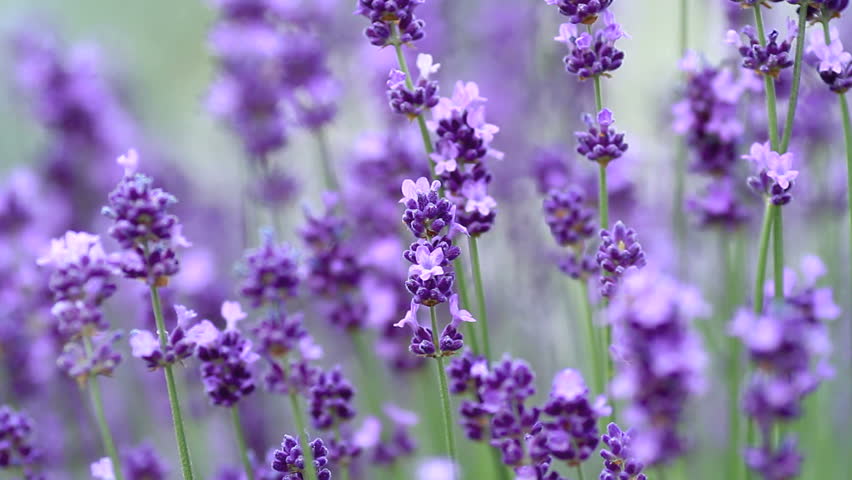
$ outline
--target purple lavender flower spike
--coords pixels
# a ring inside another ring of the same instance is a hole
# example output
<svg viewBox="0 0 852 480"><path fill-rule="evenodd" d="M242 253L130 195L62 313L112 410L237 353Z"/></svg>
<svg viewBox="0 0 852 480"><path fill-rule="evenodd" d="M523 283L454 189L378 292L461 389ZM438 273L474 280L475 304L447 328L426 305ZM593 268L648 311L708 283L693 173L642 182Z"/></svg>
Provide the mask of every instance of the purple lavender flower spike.
<svg viewBox="0 0 852 480"><path fill-rule="evenodd" d="M648 465L667 463L681 455L687 447L687 439L681 434L680 429L688 400L703 391L705 384L704 374L707 358L701 342L701 338L691 325L692 319L708 314L708 308L697 292L651 270L633 271L625 277L610 305L608 314L613 327L614 342L610 350L616 358L617 373L612 382L612 394L629 402L624 417L634 425L633 451L637 459Z"/></svg>
<svg viewBox="0 0 852 480"><path fill-rule="evenodd" d="M264 231L262 245L257 248L246 253L242 269L242 282L240 286L240 293L248 299L255 308L265 304L285 303L296 295L300 280L294 254L290 247L285 244L276 245L272 231Z"/></svg>
<svg viewBox="0 0 852 480"><path fill-rule="evenodd" d="M37 466L41 459L42 454L34 435L34 422L29 416L22 412L16 411L7 405L0 405L0 470L10 468L21 467L26 469Z"/></svg>
<svg viewBox="0 0 852 480"><path fill-rule="evenodd" d="M222 306L222 317L226 320L227 328L223 331L219 331L217 337L198 343L197 355L201 363L200 370L205 390L213 405L229 407L233 406L242 398L252 393L255 389L255 379L250 367L259 357L252 349L252 343L237 328L237 322L245 318L245 314L238 303L225 301Z"/></svg>
<svg viewBox="0 0 852 480"><path fill-rule="evenodd" d="M728 178L722 178L711 183L701 197L697 195L688 198L686 208L697 216L699 225L703 227L712 227L717 226L732 231L737 229L747 221L749 216L742 203L737 196L732 179Z"/></svg>
<svg viewBox="0 0 852 480"><path fill-rule="evenodd" d="M282 441L281 448L275 451L271 465L273 470L284 474L281 480L305 480L305 457L298 439L285 434ZM314 464L319 480L331 480L332 476L329 467L329 451L322 439L317 438L309 443Z"/></svg>
<svg viewBox="0 0 852 480"><path fill-rule="evenodd" d="M122 465L125 471L127 480L166 480L169 473L169 469L151 445L145 443L130 449L124 451L122 457Z"/></svg>
<svg viewBox="0 0 852 480"><path fill-rule="evenodd" d="M624 53L615 47L615 42L627 35L621 28L610 11L606 11L604 18L605 27L596 31L592 34L585 32L580 32L575 24L562 24L559 29L559 34L554 40L566 44L570 52L564 59L566 70L570 73L577 75L580 80L584 80L600 76L609 76L613 72L621 67L624 59Z"/></svg>
<svg viewBox="0 0 852 480"><path fill-rule="evenodd" d="M614 423L610 423L607 428L607 432L601 437L601 441L608 447L599 453L604 460L604 468L599 476L599 480L647 480L646 476L642 471L644 467L643 463L635 458L632 449L631 431L623 431Z"/></svg>
<svg viewBox="0 0 852 480"><path fill-rule="evenodd" d="M364 32L371 44L381 47L397 43L406 44L422 39L425 35L425 22L415 16L415 9L426 0L358 0L355 13L368 18L372 23ZM397 36L392 36L392 30L396 30Z"/></svg>
<svg viewBox="0 0 852 480"><path fill-rule="evenodd" d="M748 185L757 193L769 197L775 205L785 205L792 200L791 190L794 180L798 177L799 171L793 169L792 165L795 158L793 152L788 152L783 155L771 150L768 143L754 143L750 149L750 153L742 156L742 158L750 161L757 174L748 178Z"/></svg>
<svg viewBox="0 0 852 480"><path fill-rule="evenodd" d="M70 377L75 379L80 385L84 385L90 377L100 375L111 376L115 369L120 363L122 359L121 354L114 349L113 345L122 335L118 332L96 334L92 336L93 352L88 352L84 346L76 342L70 342L65 345L62 353L57 359L57 367Z"/></svg>
<svg viewBox="0 0 852 480"><path fill-rule="evenodd" d="M825 84L829 86L832 91L839 94L845 94L852 86L852 54L844 50L837 27L830 27L830 43L826 44L825 37L821 32L816 31L811 34L806 52Z"/></svg>
<svg viewBox="0 0 852 480"><path fill-rule="evenodd" d="M601 243L595 258L604 275L600 277L601 289L601 295L608 298L613 296L621 279L628 270L641 269L646 263L644 251L638 241L636 232L620 221L618 221L611 230L604 230L600 231Z"/></svg>
<svg viewBox="0 0 852 480"><path fill-rule="evenodd" d="M433 64L432 56L427 54L419 54L417 60L420 76L414 84L413 89L409 89L406 85L406 74L398 70L391 70L387 83L387 95L389 104L392 111L397 114L403 115L412 120L438 104L439 100L439 86L437 81L430 80L429 76L438 70L441 64Z"/></svg>
<svg viewBox="0 0 852 480"><path fill-rule="evenodd" d="M597 122L588 115L584 115L584 121L588 127L588 131L575 133L578 141L577 152L591 160L606 165L622 156L629 146L624 141L624 133L618 133L611 127L614 122L612 112L607 109L604 109L597 114Z"/></svg>
<svg viewBox="0 0 852 480"><path fill-rule="evenodd" d="M561 14L567 16L570 23L590 25L596 22L599 14L605 10L612 4L612 0L545 0L546 4L556 6Z"/></svg>
<svg viewBox="0 0 852 480"><path fill-rule="evenodd" d="M308 412L314 427L321 430L329 430L343 422L347 422L355 417L356 413L354 402L355 390L351 383L344 377L340 367L336 365L334 369L320 374L316 382L310 389L308 404Z"/></svg>
<svg viewBox="0 0 852 480"><path fill-rule="evenodd" d="M181 305L175 305L177 320L177 325L168 335L165 349L163 349L158 338L151 331L141 330L131 330L129 341L132 351L132 355L145 361L150 370L155 370L181 361L194 355L198 344L206 344L214 340L218 335L218 330L211 322L204 320L190 327L189 323L197 316L195 312Z"/></svg>
<svg viewBox="0 0 852 480"><path fill-rule="evenodd" d="M739 34L733 30L727 31L726 42L731 45L736 46L743 60L742 64L743 68L755 71L759 74L777 78L783 70L793 66L793 62L791 52L794 41L798 34L798 26L791 18L788 22L788 35L780 39L780 34L776 29L769 33L766 40L766 46L762 45L755 29L749 25L743 28ZM742 42L742 35L746 38L746 42Z"/></svg>

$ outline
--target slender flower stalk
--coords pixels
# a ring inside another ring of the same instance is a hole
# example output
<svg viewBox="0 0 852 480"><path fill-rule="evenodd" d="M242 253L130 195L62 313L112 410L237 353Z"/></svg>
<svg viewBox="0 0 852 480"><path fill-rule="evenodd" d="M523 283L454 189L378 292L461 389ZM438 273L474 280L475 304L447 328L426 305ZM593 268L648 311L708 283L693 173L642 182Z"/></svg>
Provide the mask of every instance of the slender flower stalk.
<svg viewBox="0 0 852 480"><path fill-rule="evenodd" d="M299 395L296 389L290 388L288 394L292 415L297 431L297 437L303 452L307 452L310 455L308 436L305 418L299 399ZM318 480L317 471L312 458L306 458L305 467L307 471L307 480ZM280 363L282 370L286 372L287 366L286 362L282 360Z"/></svg>
<svg viewBox="0 0 852 480"><path fill-rule="evenodd" d="M120 480L124 478L120 460L117 451L113 437L106 419L99 380L96 375L88 379L90 396L92 401L94 413L103 445L106 452L112 463L115 479ZM84 334L83 340L85 349L87 356L92 356L93 352L92 343L90 337Z"/></svg>
<svg viewBox="0 0 852 480"><path fill-rule="evenodd" d="M316 130L314 134L317 143L323 176L326 189L330 191L340 191L340 184L336 176L325 130L321 127Z"/></svg>
<svg viewBox="0 0 852 480"><path fill-rule="evenodd" d="M779 152L784 154L788 149L792 136L793 124L798 103L802 71L805 39L805 31L807 27L807 2L803 2L804 4L800 6L797 26L798 30L798 34L796 42L793 76L790 96L784 129Z"/></svg>
<svg viewBox="0 0 852 480"><path fill-rule="evenodd" d="M687 227L684 208L686 167L687 159L687 148L686 139L678 145L678 150L676 154L675 179L673 210L673 220L678 256L678 265L685 266L685 246ZM679 48L681 57L686 56L688 49L689 11L688 0L681 0L679 21L680 25L679 38Z"/></svg>
<svg viewBox="0 0 852 480"><path fill-rule="evenodd" d="M436 356L436 364L440 386L440 393L443 415L444 429L447 453L451 460L455 463L457 459L455 440L453 432L452 406L450 402L448 384L444 362L444 358L440 354ZM432 340L434 345L439 345L437 334L438 331L437 314L434 306L430 308L430 314L432 330Z"/></svg>
<svg viewBox="0 0 852 480"><path fill-rule="evenodd" d="M241 460L248 480L254 480L254 470L248 453L248 449L243 431L242 424L239 413L238 406L236 405L231 407L231 414L232 422L238 445Z"/></svg>
<svg viewBox="0 0 852 480"><path fill-rule="evenodd" d="M479 311L479 314L477 318L482 325L483 353L488 360L492 358L490 346L490 337L488 325L486 303L480 265L480 261L477 236L469 236L469 245L476 297ZM471 331L476 330L471 327Z"/></svg>
<svg viewBox="0 0 852 480"><path fill-rule="evenodd" d="M192 468L190 454L187 442L182 412L174 376L172 365L165 365L163 369L166 381L175 434L181 466L182 478L186 480L194 479ZM159 291L157 285L150 285L150 295L161 348L165 351L168 342Z"/></svg>
<svg viewBox="0 0 852 480"><path fill-rule="evenodd" d="M773 76L767 75L763 75L766 99L767 119L769 134L770 144L773 150L778 151L779 145L779 139L777 113L777 98L775 85ZM761 4L758 3L752 7L754 15L759 43L762 47L766 47L766 37L761 8Z"/></svg>

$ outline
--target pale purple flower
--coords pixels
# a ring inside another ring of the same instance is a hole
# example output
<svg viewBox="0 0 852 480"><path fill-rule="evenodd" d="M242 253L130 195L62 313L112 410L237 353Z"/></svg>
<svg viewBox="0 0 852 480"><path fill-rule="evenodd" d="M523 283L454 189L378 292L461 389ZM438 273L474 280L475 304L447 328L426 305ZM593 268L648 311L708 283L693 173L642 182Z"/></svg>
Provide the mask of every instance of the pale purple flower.
<svg viewBox="0 0 852 480"><path fill-rule="evenodd" d="M751 162L757 171L767 168L768 158L772 151L769 142L763 143L756 143L758 142L752 144L749 154L743 155L742 158Z"/></svg>
<svg viewBox="0 0 852 480"><path fill-rule="evenodd" d="M563 399L569 402L573 402L579 398L588 394L588 389L581 374L576 370L568 368L563 370L556 374L552 383L551 396Z"/></svg>
<svg viewBox="0 0 852 480"><path fill-rule="evenodd" d="M187 332L187 340L200 346L209 346L218 339L219 331L213 323L208 320L203 320L191 328Z"/></svg>
<svg viewBox="0 0 852 480"><path fill-rule="evenodd" d="M116 163L124 168L124 172L125 176L131 176L136 173L138 168L139 158L137 151L134 149L130 149L126 154L118 157Z"/></svg>
<svg viewBox="0 0 852 480"><path fill-rule="evenodd" d="M226 321L226 330L232 330L236 329L237 323L247 317L247 314L243 311L239 302L233 301L224 301L221 307L221 315Z"/></svg>
<svg viewBox="0 0 852 480"><path fill-rule="evenodd" d="M489 195L487 190L488 186L484 180L467 180L463 185L461 191L466 200L465 207L465 212L472 212L476 211L482 215L488 215L497 205L496 201Z"/></svg>
<svg viewBox="0 0 852 480"><path fill-rule="evenodd" d="M430 154L430 158L435 162L435 171L436 175L442 175L445 173L450 173L456 171L458 167L457 159L459 155L458 147L452 142L444 140L440 140L437 144L437 151Z"/></svg>
<svg viewBox="0 0 852 480"><path fill-rule="evenodd" d="M422 79L428 79L430 75L436 73L440 68L441 64L433 62L433 57L429 54L421 54L423 53L417 55L416 63Z"/></svg>
<svg viewBox="0 0 852 480"><path fill-rule="evenodd" d="M437 248L432 251L426 245L421 245L416 249L415 254L417 263L409 267L409 275L418 275L420 279L426 281L436 276L444 274L444 270L441 265L444 260L444 254L443 249Z"/></svg>
<svg viewBox="0 0 852 480"><path fill-rule="evenodd" d="M566 44L569 48L573 46L573 40L578 36L578 32L576 24L566 23L562 23L559 28L559 33L554 39L555 41Z"/></svg>
<svg viewBox="0 0 852 480"><path fill-rule="evenodd" d="M388 89L394 89L399 88L404 85L406 78L406 74L401 71L396 69L392 69L389 73L387 82L386 83Z"/></svg>
<svg viewBox="0 0 852 480"><path fill-rule="evenodd" d="M92 477L98 480L115 480L114 470L111 459L107 457L103 457L90 465L90 472Z"/></svg>
<svg viewBox="0 0 852 480"><path fill-rule="evenodd" d="M449 300L449 306L452 319L452 323L456 328L460 322L468 322L473 323L477 321L468 310L460 309L459 304L459 299L457 294L453 294Z"/></svg>
<svg viewBox="0 0 852 480"><path fill-rule="evenodd" d="M394 324L395 327L400 328L406 326L410 326L412 330L417 330L420 326L420 325L417 319L417 311L419 310L420 304L416 303L412 300L411 305L409 310L407 310L404 316L401 320Z"/></svg>
<svg viewBox="0 0 852 480"><path fill-rule="evenodd" d="M440 187L440 182L436 180L430 183L426 177L421 177L415 182L409 179L405 179L402 183L401 189L403 196L399 201L399 203L404 203L410 200L417 200L419 194L427 195L431 191L437 191Z"/></svg>
<svg viewBox="0 0 852 480"><path fill-rule="evenodd" d="M415 480L458 480L457 473L458 471L456 466L450 458L438 457L423 459L416 467Z"/></svg>
<svg viewBox="0 0 852 480"><path fill-rule="evenodd" d="M830 43L826 44L824 35L821 29L812 33L809 40L808 53L813 55L819 60L818 69L821 72L832 72L838 74L842 74L849 63L852 62L852 54L845 51L842 42L839 37L839 33L835 27L832 27L830 37Z"/></svg>
<svg viewBox="0 0 852 480"><path fill-rule="evenodd" d="M767 175L777 183L782 189L787 189L793 181L797 178L799 171L791 169L794 156L792 152L788 152L784 154L779 154L776 152L770 152L766 159Z"/></svg>
<svg viewBox="0 0 852 480"><path fill-rule="evenodd" d="M129 341L132 351L132 355L137 358L142 358L151 356L160 346L158 339L150 332L146 330L133 330L130 334Z"/></svg>
<svg viewBox="0 0 852 480"><path fill-rule="evenodd" d="M100 261L109 259L101 244L99 236L84 232L67 231L64 236L51 240L50 251L44 256L37 260L37 264L43 266L49 265L59 268L64 268L70 265L79 263L85 258L87 263Z"/></svg>

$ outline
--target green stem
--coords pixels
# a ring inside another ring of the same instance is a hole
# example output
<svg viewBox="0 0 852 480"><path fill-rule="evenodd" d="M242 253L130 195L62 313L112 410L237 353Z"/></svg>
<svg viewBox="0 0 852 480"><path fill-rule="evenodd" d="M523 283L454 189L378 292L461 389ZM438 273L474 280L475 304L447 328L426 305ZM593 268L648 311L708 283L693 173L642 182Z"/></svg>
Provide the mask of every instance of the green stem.
<svg viewBox="0 0 852 480"><path fill-rule="evenodd" d="M254 480L254 474L251 462L248 454L248 450L244 435L237 405L231 406L231 414L232 422L238 445L240 455L248 480Z"/></svg>
<svg viewBox="0 0 852 480"><path fill-rule="evenodd" d="M305 421L296 391L291 389L289 395L290 404L294 422L296 424L297 434L296 438L298 439L305 459L305 466L307 473L307 480L317 480L317 475L316 468L313 461L313 455L310 446ZM282 368L286 367L282 364Z"/></svg>
<svg viewBox="0 0 852 480"><path fill-rule="evenodd" d="M599 186L598 190L599 198L599 214L601 226L602 229L609 229L609 211L608 200L607 177L606 165L602 163L599 166Z"/></svg>
<svg viewBox="0 0 852 480"><path fill-rule="evenodd" d="M764 288L769 241L774 215L773 211L775 207L768 198L767 200L759 239L757 269L755 274L754 293L754 306L753 304L754 313L761 314L763 310L764 296Z"/></svg>
<svg viewBox="0 0 852 480"><path fill-rule="evenodd" d="M807 26L807 5L801 5L799 9L798 28L798 34L796 44L792 86L780 149L779 153L783 153L787 151L792 136L793 124L799 97L805 38L805 34Z"/></svg>
<svg viewBox="0 0 852 480"><path fill-rule="evenodd" d="M601 82L600 75L596 75L594 79L595 103L596 107L595 117L601 111L603 110L603 106L602 87Z"/></svg>
<svg viewBox="0 0 852 480"><path fill-rule="evenodd" d="M488 448L491 454L493 464L499 480L510 480L510 473L511 473L509 469L502 460L502 456L499 450L489 445L486 445L486 448Z"/></svg>
<svg viewBox="0 0 852 480"><path fill-rule="evenodd" d="M361 368L362 379L366 388L364 390L367 403L367 408L370 413L378 416L381 412L381 403L380 399L384 394L382 390L384 383L382 380L384 371L375 361L375 355L372 350L368 345L364 336L365 331L356 331L352 333L353 343L355 347Z"/></svg>
<svg viewBox="0 0 852 480"><path fill-rule="evenodd" d="M333 168L331 156L327 138L324 129L321 128L316 131L315 136L317 141L320 157L324 180L325 188L330 191L339 191L340 187Z"/></svg>
<svg viewBox="0 0 852 480"><path fill-rule="evenodd" d="M186 436L183 421L172 365L166 365L164 369L171 411L180 460L181 466L182 476L184 480L192 480L193 478L190 455L186 440ZM150 291L153 312L155 317L161 348L165 351L167 343L167 335L159 292L157 287L152 285Z"/></svg>
<svg viewBox="0 0 852 480"><path fill-rule="evenodd" d="M583 314L587 337L587 345L589 349L589 354L591 358L591 368L597 392L603 393L605 388L605 380L603 376L603 370L600 364L601 360L600 341L597 337L593 319L593 311L590 299L587 280L581 278L578 282L582 299Z"/></svg>
<svg viewBox="0 0 852 480"><path fill-rule="evenodd" d="M478 244L477 236L469 236L469 242L470 254L471 258L475 290L478 306L478 321L481 325L482 331L482 345L486 359L490 361L492 359L490 345L490 339L486 305L480 263Z"/></svg>
<svg viewBox="0 0 852 480"><path fill-rule="evenodd" d="M398 64L400 69L405 75L405 82L406 86L409 90L413 90L414 86L411 73L406 59L402 50L402 44L399 38L399 31L397 23L391 23L391 42L393 45L396 53ZM427 162L429 166L432 178L435 180L436 176L433 163L429 157L429 154L433 153L433 148L430 135L423 114L419 114L417 118L418 125L427 155Z"/></svg>
<svg viewBox="0 0 852 480"><path fill-rule="evenodd" d="M105 414L99 380L97 376L91 376L88 381L91 399L96 420L104 448L107 455L111 460L114 473L116 480L123 480L123 475L120 461L110 429L106 419ZM83 338L84 346L87 356L91 356L93 351L90 337L84 334Z"/></svg>
<svg viewBox="0 0 852 480"><path fill-rule="evenodd" d="M784 253L783 230L783 220L782 209L777 206L774 208L773 231L773 261L774 289L775 291L774 298L777 303L782 303L784 300Z"/></svg>
<svg viewBox="0 0 852 480"><path fill-rule="evenodd" d="M444 360L439 347L438 337L438 333L437 315L435 307L430 307L430 312L433 343L436 348L436 362L438 377L440 385L440 397L442 405L447 454L452 462L457 465L457 460L455 442L453 432L452 410L449 395L448 384L444 367Z"/></svg>
<svg viewBox="0 0 852 480"><path fill-rule="evenodd" d="M576 467L576 470L578 475L578 479L581 480L585 480L583 471L582 466L582 464L578 464Z"/></svg>
<svg viewBox="0 0 852 480"><path fill-rule="evenodd" d="M767 122L769 127L769 132L770 144L773 151L779 151L779 141L777 111L777 102L774 78L768 75L763 75L766 95ZM766 37L761 8L761 4L757 3L753 8L759 42L762 46L766 46Z"/></svg>
<svg viewBox="0 0 852 480"><path fill-rule="evenodd" d="M469 308L470 302L467 286L466 272L464 270L464 265L460 256L453 263L454 270L458 273L456 273L455 283L458 288L461 304L465 307ZM470 324L467 329L468 337L470 338L472 350L474 354L479 355L482 353L481 347L478 338L476 324Z"/></svg>
<svg viewBox="0 0 852 480"><path fill-rule="evenodd" d="M681 275L685 273L687 262L685 256L686 250L687 223L684 208L686 169L688 158L688 150L685 137L678 144L675 163L675 180L673 206L673 217L672 221L674 226L679 268ZM688 0L680 0L680 24L679 47L681 58L685 57L688 49L688 43L689 11ZM686 80L686 74L682 77Z"/></svg>

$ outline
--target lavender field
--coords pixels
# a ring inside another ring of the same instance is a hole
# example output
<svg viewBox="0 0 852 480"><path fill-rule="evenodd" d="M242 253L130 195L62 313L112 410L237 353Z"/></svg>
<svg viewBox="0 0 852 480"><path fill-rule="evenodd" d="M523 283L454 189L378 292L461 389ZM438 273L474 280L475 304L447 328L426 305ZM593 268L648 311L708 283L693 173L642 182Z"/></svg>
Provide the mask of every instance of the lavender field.
<svg viewBox="0 0 852 480"><path fill-rule="evenodd" d="M847 93L852 87L852 13L849 0L213 0L2 0L0 18L0 480L767 480L852 478L852 214L852 121Z"/></svg>

